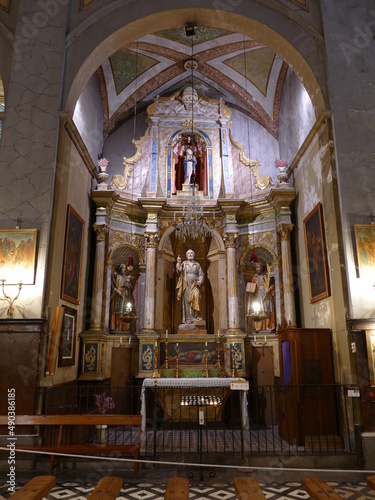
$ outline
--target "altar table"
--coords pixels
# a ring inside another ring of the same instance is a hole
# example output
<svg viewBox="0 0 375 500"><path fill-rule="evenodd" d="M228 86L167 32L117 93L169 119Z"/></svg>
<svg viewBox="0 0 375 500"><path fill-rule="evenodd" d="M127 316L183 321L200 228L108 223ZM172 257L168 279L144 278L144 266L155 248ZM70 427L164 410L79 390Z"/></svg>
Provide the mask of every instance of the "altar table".
<svg viewBox="0 0 375 500"><path fill-rule="evenodd" d="M236 378L213 378L148 378L144 379L142 387L141 396L142 429L144 432L146 425L146 399L145 394L146 388L156 389L167 388L185 388L189 389L202 388L226 388L228 391L228 395L230 392L231 384L234 380L246 382L244 379ZM248 390L241 390L241 409L243 428L247 429L249 424L247 394ZM207 410L215 411L214 407L207 406Z"/></svg>

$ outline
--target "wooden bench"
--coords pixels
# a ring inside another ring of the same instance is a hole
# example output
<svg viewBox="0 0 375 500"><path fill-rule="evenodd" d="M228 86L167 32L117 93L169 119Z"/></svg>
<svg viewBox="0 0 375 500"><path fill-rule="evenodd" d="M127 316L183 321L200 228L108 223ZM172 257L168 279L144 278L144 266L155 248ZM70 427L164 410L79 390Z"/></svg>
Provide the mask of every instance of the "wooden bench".
<svg viewBox="0 0 375 500"><path fill-rule="evenodd" d="M22 426L54 426L58 428L58 433L56 442L52 444L36 444L25 446L18 444L16 447L16 451L20 452L24 450L42 451L51 453L49 473L52 475L54 470L54 454L84 454L99 455L113 452L130 455L134 455L134 478L136 478L138 473L141 435L141 423L142 419L141 415L118 415L106 414L102 415L90 414L85 415L79 414L77 415L22 415L16 416L15 423L15 435L18 435L18 428ZM118 444L114 443L98 444L95 442L87 442L73 444L66 441L66 436L63 436L63 432L67 427L88 426L98 426L96 425L119 426L129 426L138 428L136 444ZM8 426L8 416L0 415L0 426Z"/></svg>
<svg viewBox="0 0 375 500"><path fill-rule="evenodd" d="M91 494L88 496L88 500L115 500L119 495L121 489L123 485L123 479L119 477L103 477L98 484Z"/></svg>
<svg viewBox="0 0 375 500"><path fill-rule="evenodd" d="M234 484L236 495L239 500L249 500L253 499L258 500L265 500L266 498L259 485L257 481L254 477L235 477L234 480Z"/></svg>
<svg viewBox="0 0 375 500"><path fill-rule="evenodd" d="M37 476L32 479L20 489L15 492L11 497L14 500L42 500L56 484L56 478L52 475L47 476Z"/></svg>
<svg viewBox="0 0 375 500"><path fill-rule="evenodd" d="M375 490L375 476L367 476L367 484L371 489Z"/></svg>
<svg viewBox="0 0 375 500"><path fill-rule="evenodd" d="M323 479L316 477L304 477L301 479L302 487L305 489L312 499L317 500L331 499L332 500L339 500L343 498L330 487Z"/></svg>
<svg viewBox="0 0 375 500"><path fill-rule="evenodd" d="M169 478L167 481L166 492L165 490L164 500L189 500L189 483L188 479L182 478Z"/></svg>

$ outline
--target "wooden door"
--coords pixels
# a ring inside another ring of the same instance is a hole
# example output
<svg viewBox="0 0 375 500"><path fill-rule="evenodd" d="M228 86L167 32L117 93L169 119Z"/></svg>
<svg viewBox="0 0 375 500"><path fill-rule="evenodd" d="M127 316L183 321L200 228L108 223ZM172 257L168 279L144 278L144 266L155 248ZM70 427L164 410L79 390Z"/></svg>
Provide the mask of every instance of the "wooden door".
<svg viewBox="0 0 375 500"><path fill-rule="evenodd" d="M112 347L111 383L112 391L115 397L116 404L115 413L132 413L132 396L133 374L133 349L128 347L124 348L120 347L118 348Z"/></svg>

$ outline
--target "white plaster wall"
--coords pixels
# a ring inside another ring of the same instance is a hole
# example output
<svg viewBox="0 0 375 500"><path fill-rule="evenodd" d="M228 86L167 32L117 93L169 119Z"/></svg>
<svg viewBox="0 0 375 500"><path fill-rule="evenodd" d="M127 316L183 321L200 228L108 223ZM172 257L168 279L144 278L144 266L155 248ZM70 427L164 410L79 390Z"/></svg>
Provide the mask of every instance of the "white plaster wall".
<svg viewBox="0 0 375 500"><path fill-rule="evenodd" d="M251 159L260 159L261 167L259 170L260 175L270 175L276 186L277 182L277 172L274 166L275 159L279 157L279 147L276 139L258 123L237 110L231 110L232 114L231 120L234 124L231 128L234 140L245 148L244 152L247 157ZM232 179L235 186L236 184L236 179Z"/></svg>
<svg viewBox="0 0 375 500"><path fill-rule="evenodd" d="M279 118L279 157L286 159L290 164L313 126L316 120L313 107L310 99L305 89L300 80L294 72L289 69L287 72L283 89Z"/></svg>
<svg viewBox="0 0 375 500"><path fill-rule="evenodd" d="M40 317L42 314L48 241L53 189L61 91L66 10L66 5L60 5L55 16L50 15L42 9L38 3L31 0L25 0L17 5L12 1L11 18L4 17L12 32L10 38L13 43L12 59L10 60L7 44L3 45L1 51L6 50L5 59L1 61L6 83L9 75L9 85L6 85L6 116L3 122L2 139L0 145L0 207L0 228L14 228L18 217L22 219L21 228L34 228L38 230L35 285L24 286L16 308L15 318L23 317L27 318ZM12 30L12 24L17 19L17 28ZM7 32L6 24L1 29L3 34Z"/></svg>
<svg viewBox="0 0 375 500"><path fill-rule="evenodd" d="M91 157L95 164L97 163L97 155L102 152L103 146L103 113L98 82L95 73L90 79L86 85L76 105L73 116L73 120L86 146Z"/></svg>
<svg viewBox="0 0 375 500"><path fill-rule="evenodd" d="M326 45L329 82L329 93L333 118L334 134L345 253L346 257L346 269L349 287L349 315L356 318L375 317L375 292L372 286L375 276L360 275L357 266L357 256L354 237L354 224L370 224L370 212L375 213L374 193L375 189L375 165L374 142L375 120L375 76L374 53L375 12L373 2L344 0L331 2L322 2L322 8Z"/></svg>
<svg viewBox="0 0 375 500"><path fill-rule="evenodd" d="M144 135L148 127L146 122L147 112L145 111L137 115L134 126L134 118L127 121L117 129L105 140L103 151L106 158L110 160L107 170L109 174L108 183L114 175L118 174L123 176L124 172L123 157L130 158L136 153L136 149L132 141L141 139ZM131 190L131 183L134 178L134 195L141 196L146 196L146 183L148 181L150 158L141 158L141 164L146 166L146 172L141 172L138 163L132 173L129 185L129 190Z"/></svg>

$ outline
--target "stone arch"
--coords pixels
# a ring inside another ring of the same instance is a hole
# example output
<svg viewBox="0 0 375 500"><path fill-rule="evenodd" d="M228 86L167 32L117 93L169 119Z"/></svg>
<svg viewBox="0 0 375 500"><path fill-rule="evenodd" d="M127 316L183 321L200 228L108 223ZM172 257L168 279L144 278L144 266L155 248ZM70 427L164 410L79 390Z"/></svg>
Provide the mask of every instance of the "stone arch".
<svg viewBox="0 0 375 500"><path fill-rule="evenodd" d="M279 54L300 78L308 93L315 111L315 115L319 116L327 106L324 101L322 91L312 68L307 61L310 54L316 53L316 38L307 24L300 20L300 26L293 24L293 32L288 40L277 32L277 25L288 18L281 12L275 12L275 16L272 20L273 28L261 21L252 18L245 14L241 14L209 8L199 8L182 8L171 11L156 12L129 22L112 33L101 29L95 30L90 22L85 24L91 29L89 33L84 24L77 28L77 35L74 31L69 37L73 40L69 48L69 60L75 61L75 68L71 68L70 76L72 81L66 81L65 107L68 112L73 115L75 105L86 83L102 62L125 44L153 32L150 26L154 26L158 30L169 29L182 26L194 19L204 19L205 26L238 31L251 37L267 46ZM306 60L293 45L298 37L307 37ZM100 23L103 27L103 16L98 16L91 22ZM86 46L92 44L90 53L80 50L81 46ZM319 57L313 62L316 66L315 71L319 75ZM118 12L118 24L122 18L124 12ZM97 41L91 40L93 31L96 32ZM113 11L106 12L103 8L103 15L111 15ZM262 12L257 15L262 18L266 14ZM158 8L158 4L154 3L154 8Z"/></svg>

